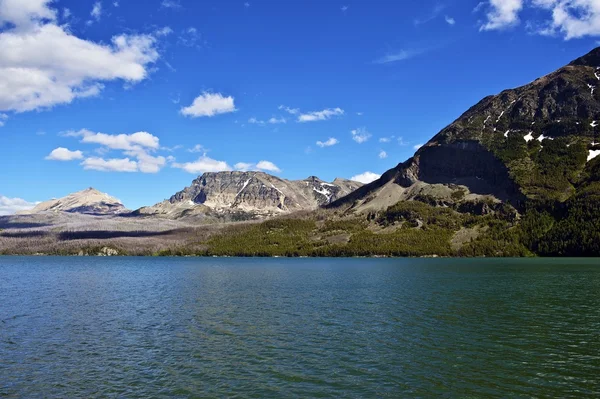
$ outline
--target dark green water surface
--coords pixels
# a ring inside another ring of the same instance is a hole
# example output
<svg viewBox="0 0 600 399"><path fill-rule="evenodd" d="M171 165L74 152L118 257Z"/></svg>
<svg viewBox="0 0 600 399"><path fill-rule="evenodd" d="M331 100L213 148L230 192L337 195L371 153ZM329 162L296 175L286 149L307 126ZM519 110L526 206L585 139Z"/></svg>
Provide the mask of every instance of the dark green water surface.
<svg viewBox="0 0 600 399"><path fill-rule="evenodd" d="M549 259L502 260L498 259L226 259L0 257L0 398L195 397L327 397L331 398L392 397L540 397L600 397L600 260Z"/></svg>

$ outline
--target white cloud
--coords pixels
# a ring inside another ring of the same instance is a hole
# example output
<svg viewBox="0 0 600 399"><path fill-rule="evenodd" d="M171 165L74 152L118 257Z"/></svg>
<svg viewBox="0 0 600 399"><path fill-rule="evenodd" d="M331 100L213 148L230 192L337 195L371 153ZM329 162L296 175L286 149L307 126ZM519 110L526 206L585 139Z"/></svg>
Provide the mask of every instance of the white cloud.
<svg viewBox="0 0 600 399"><path fill-rule="evenodd" d="M589 36L600 36L600 0L491 0L479 3L473 12L478 12L483 8L487 7L488 11L486 16L487 20L481 25L480 30L501 30L518 24L521 11L527 7L531 9L532 15L539 19L526 21L528 29L534 33L545 35L561 35L567 40ZM551 18L547 20L543 20L547 16Z"/></svg>
<svg viewBox="0 0 600 399"><path fill-rule="evenodd" d="M99 144L111 149L120 150L134 150L139 147L143 147L151 149L159 149L159 138L147 132L139 132L131 134L123 134L113 135L102 133L96 133L86 129L81 129L83 130L72 132L74 131L67 132L64 136L71 137L81 137L81 143L92 143Z"/></svg>
<svg viewBox="0 0 600 399"><path fill-rule="evenodd" d="M261 160L263 161L258 162L256 166L257 169L260 170L272 172L281 172L281 170L273 163L269 161Z"/></svg>
<svg viewBox="0 0 600 399"><path fill-rule="evenodd" d="M132 156L137 158L137 167L140 172L145 173L158 173L165 165L167 161L166 157L160 156L153 156L149 154L143 150L133 150L129 151L124 151L126 155ZM174 158L170 156L170 160L174 160Z"/></svg>
<svg viewBox="0 0 600 399"><path fill-rule="evenodd" d="M63 147L58 147L51 152L45 159L47 160L64 161L68 161L75 160L83 158L83 154L80 150L72 151Z"/></svg>
<svg viewBox="0 0 600 399"><path fill-rule="evenodd" d="M448 16L445 16L445 19L446 23L452 26L456 24L456 20L452 17Z"/></svg>
<svg viewBox="0 0 600 399"><path fill-rule="evenodd" d="M234 165L234 167L236 170L245 172L253 170L256 171L281 172L281 171L273 162L262 160L256 164L243 162L239 162Z"/></svg>
<svg viewBox="0 0 600 399"><path fill-rule="evenodd" d="M251 170L254 166L254 165L250 163L241 162L234 164L234 168L237 170L245 172Z"/></svg>
<svg viewBox="0 0 600 399"><path fill-rule="evenodd" d="M155 35L159 37L162 37L170 35L173 31L169 26L165 26L165 27L158 29L155 31Z"/></svg>
<svg viewBox="0 0 600 399"><path fill-rule="evenodd" d="M486 16L488 21L480 27L480 30L484 31L504 29L515 25L519 23L519 12L523 9L524 0L489 0L489 10Z"/></svg>
<svg viewBox="0 0 600 399"><path fill-rule="evenodd" d="M90 14L96 21L99 21L101 19L102 13L102 3L99 1L98 1L94 3L92 10Z"/></svg>
<svg viewBox="0 0 600 399"><path fill-rule="evenodd" d="M104 81L122 80L131 85L146 78L149 73L148 66L159 58L154 37L150 35L129 35L125 34L113 37L110 44L101 44L78 38L69 31L67 26L58 25L56 21L56 11L50 8L51 0L2 0L0 4L0 21L6 28L0 32L0 110L22 112L50 108L56 105L69 103L78 98L83 98L97 95L102 90Z"/></svg>
<svg viewBox="0 0 600 399"><path fill-rule="evenodd" d="M33 28L34 27L43 20L47 20L54 21L56 18L56 11L47 6L52 0L4 0L0 2L0 22L5 23L11 23L18 27L25 29Z"/></svg>
<svg viewBox="0 0 600 399"><path fill-rule="evenodd" d="M248 123L252 124L256 124L263 125L265 124L265 122L254 117L250 117L252 118L249 118Z"/></svg>
<svg viewBox="0 0 600 399"><path fill-rule="evenodd" d="M345 5L341 7L341 11L344 12L346 12L349 8L349 6Z"/></svg>
<svg viewBox="0 0 600 399"><path fill-rule="evenodd" d="M368 171L361 174L351 177L350 180L360 182L366 184L370 183L380 178L382 176L381 175L371 172Z"/></svg>
<svg viewBox="0 0 600 399"><path fill-rule="evenodd" d="M338 144L339 142L337 139L332 137L325 141L326 142L318 141L317 140L316 145L322 148L327 147L329 147Z"/></svg>
<svg viewBox="0 0 600 399"><path fill-rule="evenodd" d="M264 125L268 123L269 124L284 124L288 121L284 118L277 118L273 117L266 121L262 120L258 120L257 118L253 117L251 117L248 121L248 123L253 124Z"/></svg>
<svg viewBox="0 0 600 399"><path fill-rule="evenodd" d="M236 110L234 103L234 98L230 96L226 97L219 93L213 93L205 92L197 97L190 106L182 108L180 112L185 116L189 116L194 118L199 117L211 117L220 114L235 112Z"/></svg>
<svg viewBox="0 0 600 399"><path fill-rule="evenodd" d="M273 117L268 120L269 125L270 124L284 124L288 121L284 118L277 118Z"/></svg>
<svg viewBox="0 0 600 399"><path fill-rule="evenodd" d="M244 5L245 8L249 8L250 7L250 3L249 2L245 2Z"/></svg>
<svg viewBox="0 0 600 399"><path fill-rule="evenodd" d="M365 142L369 140L372 135L366 130L367 129L363 127L351 131L352 137L352 139L356 142L360 144Z"/></svg>
<svg viewBox="0 0 600 399"><path fill-rule="evenodd" d="M133 161L128 158L120 159L110 159L106 160L102 158L98 157L91 157L85 159L81 164L85 170L93 170L107 172L138 172L138 167L137 162Z"/></svg>
<svg viewBox="0 0 600 399"><path fill-rule="evenodd" d="M420 149L424 144L417 144L413 146L413 149L416 150Z"/></svg>
<svg viewBox="0 0 600 399"><path fill-rule="evenodd" d="M0 194L0 216L13 214L17 212L29 210L36 206L39 202L32 203L20 198L9 198Z"/></svg>
<svg viewBox="0 0 600 399"><path fill-rule="evenodd" d="M196 144L193 148L189 149L188 148L188 152L195 153L201 153L199 152L205 153L207 152L205 148L200 144Z"/></svg>
<svg viewBox="0 0 600 399"><path fill-rule="evenodd" d="M93 170L127 172L158 173L166 164L168 159L163 156L155 156L150 154L161 148L159 142L159 138L147 132L139 132L131 134L120 134L114 135L102 133L96 133L83 128L82 130L73 132L68 132L63 136L72 137L79 137L82 143L93 144L97 144L103 146L95 151L103 155L111 150L120 150L128 158L118 158L106 160L102 158L94 157L85 159L82 163L84 169Z"/></svg>
<svg viewBox="0 0 600 399"><path fill-rule="evenodd" d="M428 23L432 21L437 18L446 7L444 4L438 3L433 9L429 15L424 18L420 19L415 19L414 21L414 25L417 26Z"/></svg>
<svg viewBox="0 0 600 399"><path fill-rule="evenodd" d="M390 140L394 137L393 136L391 137L383 137L379 139L379 142L382 143L388 143L392 141Z"/></svg>
<svg viewBox="0 0 600 399"><path fill-rule="evenodd" d="M71 12L69 8L64 8L63 11L63 19L69 19L71 15Z"/></svg>
<svg viewBox="0 0 600 399"><path fill-rule="evenodd" d="M189 173L196 174L200 174L208 172L212 172L229 171L232 169L226 162L222 161L215 160L206 156L202 156L197 160L193 162L182 163L175 163L171 166L182 169Z"/></svg>
<svg viewBox="0 0 600 399"><path fill-rule="evenodd" d="M180 4L179 0L163 0L161 4L162 7L165 8L177 9L181 8L181 4Z"/></svg>
<svg viewBox="0 0 600 399"><path fill-rule="evenodd" d="M114 1L113 4L114 7L119 7L119 5L120 5L118 1Z"/></svg>
<svg viewBox="0 0 600 399"><path fill-rule="evenodd" d="M344 110L338 107L339 108L333 108L301 114L298 117L298 122L309 122L327 120L334 116L340 116L344 114Z"/></svg>
<svg viewBox="0 0 600 399"><path fill-rule="evenodd" d="M588 36L596 36L600 35L600 1L596 0L533 0L533 5L541 8L550 11L552 16L552 21L545 24L537 33L549 35L561 33L566 40Z"/></svg>
<svg viewBox="0 0 600 399"><path fill-rule="evenodd" d="M381 150L378 156L380 159L384 159L388 157L388 155L386 151L382 150Z"/></svg>
<svg viewBox="0 0 600 399"><path fill-rule="evenodd" d="M282 110L292 115L296 115L299 114L300 110L297 108L292 108L282 105L281 105L277 108L280 110Z"/></svg>
<svg viewBox="0 0 600 399"><path fill-rule="evenodd" d="M189 47L201 47L197 44L201 39L201 34L197 30L197 29L193 27L188 28L183 30L178 37L177 43L184 46Z"/></svg>
<svg viewBox="0 0 600 399"><path fill-rule="evenodd" d="M8 120L9 116L7 114L1 113L0 114L0 127L3 127L5 124L6 120Z"/></svg>
<svg viewBox="0 0 600 399"><path fill-rule="evenodd" d="M394 62L407 60L412 58L422 53L424 51L410 50L400 50L400 51L389 53L384 56L373 61L374 64L385 64Z"/></svg>

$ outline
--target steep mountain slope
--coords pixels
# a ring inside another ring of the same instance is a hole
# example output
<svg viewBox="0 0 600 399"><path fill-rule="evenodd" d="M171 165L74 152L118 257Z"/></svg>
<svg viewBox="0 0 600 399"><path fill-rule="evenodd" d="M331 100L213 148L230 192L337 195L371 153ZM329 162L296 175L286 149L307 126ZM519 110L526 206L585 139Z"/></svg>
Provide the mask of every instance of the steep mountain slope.
<svg viewBox="0 0 600 399"><path fill-rule="evenodd" d="M219 172L217 173L206 173L194 180L190 186L174 195L169 199L150 207L144 207L134 213L141 215L153 215L174 218L185 216L206 215L217 213L224 213L235 215L242 219L260 216L267 216L303 210L311 210L341 198L362 185L360 183L338 178L332 183L325 182L316 177L312 176L304 180L294 181L285 180L262 172Z"/></svg>
<svg viewBox="0 0 600 399"><path fill-rule="evenodd" d="M385 173L380 179L359 189L350 195L331 204L333 208L351 208L358 211L383 209L399 201L426 196L432 201L447 205L485 201L509 203L522 212L527 201L554 201L563 202L575 194L586 169L600 152L600 82L600 47L564 67L527 85L485 98L436 135L410 159Z"/></svg>
<svg viewBox="0 0 600 399"><path fill-rule="evenodd" d="M119 200L95 189L90 187L90 188L70 194L62 198L49 200L41 203L29 211L20 212L20 214L33 214L45 212L59 212L78 213L96 215L114 215L129 212Z"/></svg>

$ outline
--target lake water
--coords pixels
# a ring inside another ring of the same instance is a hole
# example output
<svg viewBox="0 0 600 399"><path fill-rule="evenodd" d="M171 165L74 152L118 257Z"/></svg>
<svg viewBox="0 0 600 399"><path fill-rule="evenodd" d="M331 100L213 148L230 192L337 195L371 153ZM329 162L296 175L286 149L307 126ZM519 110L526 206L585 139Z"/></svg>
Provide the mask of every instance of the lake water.
<svg viewBox="0 0 600 399"><path fill-rule="evenodd" d="M522 260L376 259L94 258L0 257L0 398L149 397L331 397L591 397L600 395L600 260Z"/></svg>

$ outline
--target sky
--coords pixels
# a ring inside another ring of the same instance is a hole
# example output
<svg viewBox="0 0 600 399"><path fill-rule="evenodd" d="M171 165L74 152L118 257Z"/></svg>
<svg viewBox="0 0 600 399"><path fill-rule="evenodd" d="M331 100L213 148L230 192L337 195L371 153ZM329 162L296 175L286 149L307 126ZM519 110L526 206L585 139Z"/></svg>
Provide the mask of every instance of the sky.
<svg viewBox="0 0 600 399"><path fill-rule="evenodd" d="M156 203L182 189L201 173L228 170L259 170L292 180L315 175L328 182L339 176L367 182L412 156L415 150L485 96L531 82L597 47L600 34L600 0L424 0L420 1L356 0L99 0L0 0L0 214L9 214L91 186L120 199L130 210Z"/></svg>

